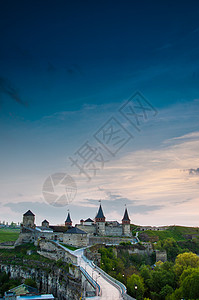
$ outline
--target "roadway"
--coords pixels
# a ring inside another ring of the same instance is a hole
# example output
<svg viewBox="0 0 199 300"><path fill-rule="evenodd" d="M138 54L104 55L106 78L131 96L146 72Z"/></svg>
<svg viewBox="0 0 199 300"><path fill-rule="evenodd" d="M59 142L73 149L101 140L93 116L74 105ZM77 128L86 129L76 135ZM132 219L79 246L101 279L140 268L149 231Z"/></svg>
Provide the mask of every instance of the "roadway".
<svg viewBox="0 0 199 300"><path fill-rule="evenodd" d="M96 297L92 297L86 298L83 299L94 300L117 300L128 299L137 300L133 298L132 299L129 295L127 299L126 290L126 289L124 285L122 285L122 287L115 283L108 277L109 275L99 269L89 260L84 256L84 249L87 247L79 249L78 249L74 251L70 250L62 245L57 241L55 243L62 247L65 251L69 252L77 257L77 265L89 274L95 286L99 286L100 288L100 294L98 288L96 291ZM123 297L121 290L124 292Z"/></svg>
<svg viewBox="0 0 199 300"><path fill-rule="evenodd" d="M110 300L119 300L123 299L120 292L118 288L115 287L113 283L96 269L92 264L91 261L87 260L83 255L83 249L79 249L75 251L72 253L78 257L78 265L83 268L100 287L101 291L100 293L100 297L96 297L91 299Z"/></svg>

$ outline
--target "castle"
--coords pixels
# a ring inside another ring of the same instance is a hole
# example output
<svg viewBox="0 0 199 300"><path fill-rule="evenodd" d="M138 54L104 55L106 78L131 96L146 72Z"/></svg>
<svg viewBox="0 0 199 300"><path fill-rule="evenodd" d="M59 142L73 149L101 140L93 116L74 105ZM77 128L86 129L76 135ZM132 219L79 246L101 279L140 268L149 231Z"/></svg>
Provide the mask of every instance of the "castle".
<svg viewBox="0 0 199 300"><path fill-rule="evenodd" d="M89 245L92 237L131 237L130 220L127 209L126 207L125 210L121 225L118 221L106 221L105 215L104 215L102 207L100 202L100 204L98 211L94 220L90 218L85 220L81 219L79 224L72 226L72 222L71 217L69 211L65 221L65 225L59 226L50 225L46 219L42 222L41 226L36 226L35 221L35 216L29 209L23 216L23 221L21 225L20 236L16 242L16 246L18 244L30 242L36 242L40 239L56 240L65 244L66 244L78 247L83 247Z"/></svg>
<svg viewBox="0 0 199 300"><path fill-rule="evenodd" d="M130 237L131 235L130 224L130 220L127 209L126 207L125 210L124 215L122 220L122 224L121 224L116 221L106 221L106 219L103 212L101 204L100 205L94 222L92 219L80 220L80 224L76 224L76 227L88 233L89 234L100 236L123 236Z"/></svg>

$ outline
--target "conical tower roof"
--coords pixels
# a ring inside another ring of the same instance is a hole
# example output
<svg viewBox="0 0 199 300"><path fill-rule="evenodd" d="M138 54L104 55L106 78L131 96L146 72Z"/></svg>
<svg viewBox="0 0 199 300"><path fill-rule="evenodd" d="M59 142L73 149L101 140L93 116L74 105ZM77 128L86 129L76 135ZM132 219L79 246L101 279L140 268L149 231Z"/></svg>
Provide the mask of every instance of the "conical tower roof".
<svg viewBox="0 0 199 300"><path fill-rule="evenodd" d="M126 207L125 211L124 216L122 220L123 221L130 221L130 220L127 209Z"/></svg>
<svg viewBox="0 0 199 300"><path fill-rule="evenodd" d="M50 223L46 220L47 219L43 220L42 224L43 223Z"/></svg>
<svg viewBox="0 0 199 300"><path fill-rule="evenodd" d="M96 216L96 218L105 218L101 205L101 203L98 211L98 212Z"/></svg>
<svg viewBox="0 0 199 300"><path fill-rule="evenodd" d="M70 218L70 213L68 211L68 215L67 218L65 222L70 223L72 223L71 216Z"/></svg>
<svg viewBox="0 0 199 300"><path fill-rule="evenodd" d="M29 209L27 212L22 215L24 216L35 216Z"/></svg>

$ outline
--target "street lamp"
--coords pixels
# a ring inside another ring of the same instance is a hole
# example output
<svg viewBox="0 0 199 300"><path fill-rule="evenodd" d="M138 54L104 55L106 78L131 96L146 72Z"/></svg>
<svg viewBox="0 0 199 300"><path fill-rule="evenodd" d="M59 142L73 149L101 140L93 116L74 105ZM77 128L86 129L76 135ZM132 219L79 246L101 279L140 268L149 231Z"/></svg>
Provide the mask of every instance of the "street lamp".
<svg viewBox="0 0 199 300"><path fill-rule="evenodd" d="M137 291L138 287L135 283L135 296L137 299Z"/></svg>
<svg viewBox="0 0 199 300"><path fill-rule="evenodd" d="M85 280L83 285L84 287L84 294L83 292L84 296L84 300L86 297L86 280Z"/></svg>
<svg viewBox="0 0 199 300"><path fill-rule="evenodd" d="M98 292L97 279L101 276L96 275L96 296L98 296Z"/></svg>

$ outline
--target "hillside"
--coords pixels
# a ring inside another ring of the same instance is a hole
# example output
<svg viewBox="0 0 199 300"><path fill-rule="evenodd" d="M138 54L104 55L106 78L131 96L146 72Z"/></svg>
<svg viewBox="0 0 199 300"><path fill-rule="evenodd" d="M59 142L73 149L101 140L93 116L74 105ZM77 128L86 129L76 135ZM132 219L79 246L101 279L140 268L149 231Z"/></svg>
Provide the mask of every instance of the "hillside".
<svg viewBox="0 0 199 300"><path fill-rule="evenodd" d="M20 230L18 229L4 228L0 228L0 243L12 241L16 241L19 235Z"/></svg>
<svg viewBox="0 0 199 300"><path fill-rule="evenodd" d="M142 232L142 230L139 234L139 237L141 241L148 241L155 242L159 240L161 241L166 239L168 238L172 238L176 241L185 241L189 239L199 238L199 228L197 227L174 226L173 226L171 226L166 230L159 231L147 230Z"/></svg>

